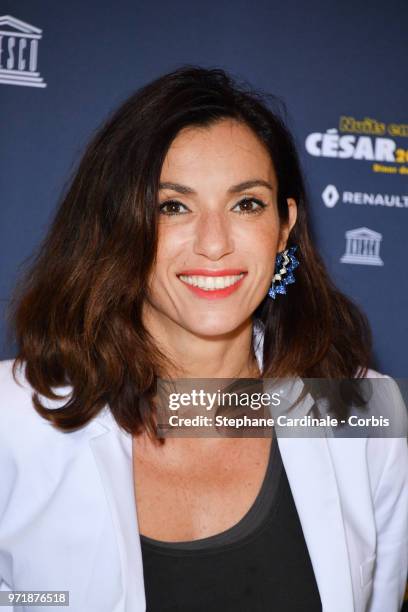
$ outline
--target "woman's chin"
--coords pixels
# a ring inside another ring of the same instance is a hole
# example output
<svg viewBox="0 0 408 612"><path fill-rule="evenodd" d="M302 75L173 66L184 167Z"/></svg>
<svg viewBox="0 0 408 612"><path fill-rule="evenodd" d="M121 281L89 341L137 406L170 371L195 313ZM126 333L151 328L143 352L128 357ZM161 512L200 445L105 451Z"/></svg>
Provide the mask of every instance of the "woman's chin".
<svg viewBox="0 0 408 612"><path fill-rule="evenodd" d="M213 338L231 334L241 329L245 322L241 317L236 317L228 316L222 317L218 316L218 317L205 320L202 317L200 321L196 319L190 325L186 325L190 332L200 337Z"/></svg>

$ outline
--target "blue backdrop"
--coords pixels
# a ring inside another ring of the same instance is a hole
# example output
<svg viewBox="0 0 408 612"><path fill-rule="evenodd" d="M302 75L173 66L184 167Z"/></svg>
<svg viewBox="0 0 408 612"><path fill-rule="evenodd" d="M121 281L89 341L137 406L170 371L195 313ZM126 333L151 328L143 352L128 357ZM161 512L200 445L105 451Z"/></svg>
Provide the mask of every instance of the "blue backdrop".
<svg viewBox="0 0 408 612"><path fill-rule="evenodd" d="M408 220L408 124L404 69L406 63L408 8L407 2L319 2L220 0L213 2L124 0L117 4L111 0L58 2L23 0L0 2L0 84L2 128L1 149L1 176L0 297L1 301L0 358L13 357L14 346L6 343L4 312L20 263L32 252L44 233L63 189L89 138L107 114L140 85L184 63L196 63L208 67L219 66L250 82L255 87L278 95L286 102L289 125L295 133L312 198L312 212L320 249L338 286L366 310L373 328L378 369L399 378L408 376L405 353L408 337L408 276L405 269Z"/></svg>

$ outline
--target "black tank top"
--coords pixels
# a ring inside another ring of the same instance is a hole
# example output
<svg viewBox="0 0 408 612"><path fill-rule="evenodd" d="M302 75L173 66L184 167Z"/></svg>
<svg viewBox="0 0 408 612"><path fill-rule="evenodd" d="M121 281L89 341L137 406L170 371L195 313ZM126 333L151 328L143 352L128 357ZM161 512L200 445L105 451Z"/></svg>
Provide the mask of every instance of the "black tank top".
<svg viewBox="0 0 408 612"><path fill-rule="evenodd" d="M238 523L219 534L190 542L161 542L141 535L141 539L147 612L306 612L322 612L321 601L309 555L301 526L275 437L273 437L268 465L263 483L256 499L250 509Z"/></svg>

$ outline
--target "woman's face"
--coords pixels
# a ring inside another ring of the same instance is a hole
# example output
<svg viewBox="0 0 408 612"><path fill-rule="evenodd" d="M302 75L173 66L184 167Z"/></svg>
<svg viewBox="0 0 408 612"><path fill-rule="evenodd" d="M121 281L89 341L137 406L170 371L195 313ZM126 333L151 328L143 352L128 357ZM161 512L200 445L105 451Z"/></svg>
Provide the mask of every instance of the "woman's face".
<svg viewBox="0 0 408 612"><path fill-rule="evenodd" d="M199 336L213 336L231 332L247 321L265 296L272 281L276 252L285 248L288 234L296 219L296 203L289 199L289 223L287 227L280 226L277 205L277 178L268 152L248 127L232 120L224 120L208 128L187 127L179 133L171 145L162 167L158 205L160 210L157 261L149 282L149 297L144 311L159 324L178 326Z"/></svg>

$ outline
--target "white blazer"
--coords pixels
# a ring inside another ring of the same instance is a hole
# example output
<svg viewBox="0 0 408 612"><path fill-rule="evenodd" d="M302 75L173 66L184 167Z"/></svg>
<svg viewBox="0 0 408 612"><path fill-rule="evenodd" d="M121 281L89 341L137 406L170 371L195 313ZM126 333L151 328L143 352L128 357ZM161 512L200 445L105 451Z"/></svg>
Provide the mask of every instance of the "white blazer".
<svg viewBox="0 0 408 612"><path fill-rule="evenodd" d="M12 361L5 361L0 364L0 579L3 590L70 590L70 612L144 612L146 608L141 551L133 486L131 436L119 428L107 407L85 427L73 433L62 433L37 414L31 403L31 389L21 373L21 387L13 381L11 373ZM403 438L278 438L279 448L298 512L314 570L324 612L397 612L401 608L408 569L408 458L407 441ZM44 607L15 607L16 611L41 612ZM306 411L314 401L309 394L302 405ZM370 371L370 376L382 376L376 372ZM53 606L46 610L62 610Z"/></svg>

